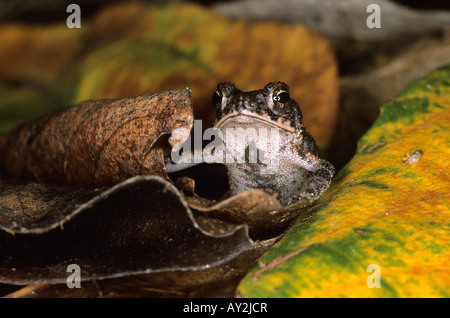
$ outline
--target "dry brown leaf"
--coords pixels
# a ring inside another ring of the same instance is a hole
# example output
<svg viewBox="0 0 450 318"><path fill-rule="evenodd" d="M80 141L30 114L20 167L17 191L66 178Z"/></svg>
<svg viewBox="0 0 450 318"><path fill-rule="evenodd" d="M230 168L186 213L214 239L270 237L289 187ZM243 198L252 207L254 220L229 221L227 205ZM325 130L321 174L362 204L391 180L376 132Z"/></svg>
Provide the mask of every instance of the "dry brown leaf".
<svg viewBox="0 0 450 318"><path fill-rule="evenodd" d="M161 148L151 149L153 145L162 134L170 134L174 129L182 127L189 131L193 124L192 103L189 90L176 90L124 99L87 101L66 109L48 114L38 119L22 125L0 136L0 152L4 154L0 159L0 170L10 176L21 179L75 185L103 186L115 184L136 175L147 175L151 174L167 177L163 167L164 158ZM180 136L180 140L169 140L172 146L189 136Z"/></svg>
<svg viewBox="0 0 450 318"><path fill-rule="evenodd" d="M66 267L70 264L78 264L81 268L82 280L103 279L148 273L182 271L190 270L196 271L220 265L253 248L253 242L248 236L246 225L235 225L222 222L222 227L214 220L199 223L179 192L171 183L157 176L137 176L107 189L87 189L56 186L39 183L1 181L0 205L0 282L10 284L66 283L67 275ZM9 206L9 202L17 202L21 207Z"/></svg>

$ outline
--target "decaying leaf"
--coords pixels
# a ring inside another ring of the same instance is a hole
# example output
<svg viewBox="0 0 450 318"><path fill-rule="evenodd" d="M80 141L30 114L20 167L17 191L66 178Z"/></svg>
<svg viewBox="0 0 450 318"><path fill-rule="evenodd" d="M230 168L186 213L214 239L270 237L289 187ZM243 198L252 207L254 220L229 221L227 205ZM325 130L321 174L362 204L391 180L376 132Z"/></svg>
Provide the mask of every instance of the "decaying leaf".
<svg viewBox="0 0 450 318"><path fill-rule="evenodd" d="M252 297L449 297L450 273L448 269L450 254L448 242L450 226L449 183L449 170L450 76L450 66L435 70L431 75L415 82L382 107L381 114L370 130L360 139L355 157L335 178L335 184L321 200L321 205L296 221L280 242L261 257L259 266L255 267L239 285L240 295ZM378 274L380 284L378 289L374 280ZM407 160L412 160L413 164L403 164ZM378 265L379 271L373 270Z"/></svg>
<svg viewBox="0 0 450 318"><path fill-rule="evenodd" d="M111 279L82 281L81 288L68 289L66 284L45 284L29 285L11 293L5 296L13 298L72 297L101 297L105 298L110 297L209 297L233 297L236 286L248 270L255 265L255 260L273 244L274 240L268 240L257 243L234 258L219 265L211 267L205 267L200 270L179 270L131 275Z"/></svg>
<svg viewBox="0 0 450 318"><path fill-rule="evenodd" d="M0 136L0 151L3 155L0 159L0 170L8 175L19 179L73 185L105 186L114 184L136 175L151 175L167 176L163 169L164 158L161 148L151 149L153 145L161 135L171 133L174 129L182 127L189 131L193 124L192 102L189 90L177 90L123 99L86 101L72 107L48 114L36 120L24 124ZM179 140L169 140L171 146L188 138L180 134Z"/></svg>
<svg viewBox="0 0 450 318"><path fill-rule="evenodd" d="M212 124L215 116L210 97L218 82L229 81L234 82L244 90L259 89L270 81L279 80L289 84L295 98L304 110L304 123L320 145L326 145L331 137L336 120L338 108L338 74L336 60L330 45L326 39L302 26L267 22L251 22L233 19L193 4L180 4L156 7L145 3L127 2L107 6L91 19L83 19L83 27L75 32L67 28L65 24L42 28L32 25L6 25L0 28L0 37L7 42L0 49L0 81L7 83L14 82L14 87L30 87L44 97L56 108L91 99L122 98L166 90L190 88L197 116ZM16 94L8 94L11 98L0 101L0 109L17 107ZM48 39L46 33L51 34Z"/></svg>
<svg viewBox="0 0 450 318"><path fill-rule="evenodd" d="M67 265L74 263L81 267L83 280L100 279L155 272L185 270L196 270L212 267L227 261L252 247L253 242L248 236L246 227L242 225L227 225L225 229L216 230L215 223L202 222L201 227L178 190L169 182L157 176L136 176L105 190L72 188L67 187L59 188L38 183L15 183L10 191L4 191L6 183L2 183L0 226L0 238L1 254L0 279L2 283L19 284L65 283L67 276ZM16 202L23 207L15 211L8 207L8 202Z"/></svg>

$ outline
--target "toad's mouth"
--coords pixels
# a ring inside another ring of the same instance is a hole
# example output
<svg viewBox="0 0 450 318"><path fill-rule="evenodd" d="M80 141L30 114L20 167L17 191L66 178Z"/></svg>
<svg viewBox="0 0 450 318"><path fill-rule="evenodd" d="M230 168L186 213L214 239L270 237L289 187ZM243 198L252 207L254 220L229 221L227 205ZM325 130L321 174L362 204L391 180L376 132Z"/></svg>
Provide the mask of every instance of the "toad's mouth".
<svg viewBox="0 0 450 318"><path fill-rule="evenodd" d="M227 114L218 121L215 125L216 128L220 128L225 125L225 123L231 120L235 120L238 122L245 124L251 124L251 122L255 120L268 126L277 127L286 131L293 132L297 130L292 126L290 121L280 116L277 120L270 119L266 116L261 115L247 110L244 110L240 112L235 111Z"/></svg>

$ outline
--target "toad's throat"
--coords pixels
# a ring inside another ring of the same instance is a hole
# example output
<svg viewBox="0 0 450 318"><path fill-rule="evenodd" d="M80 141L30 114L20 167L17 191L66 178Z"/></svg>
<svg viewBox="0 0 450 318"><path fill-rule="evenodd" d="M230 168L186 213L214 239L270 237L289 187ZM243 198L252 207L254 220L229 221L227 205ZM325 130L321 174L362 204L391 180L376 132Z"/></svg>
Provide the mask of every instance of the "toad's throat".
<svg viewBox="0 0 450 318"><path fill-rule="evenodd" d="M220 129L226 122L228 122L231 120L236 120L242 122L248 122L252 120L260 121L259 122L268 126L277 127L284 130L292 132L296 131L295 127L292 127L290 121L287 120L281 117L278 118L278 120L268 120L267 117L258 114L247 110L244 110L240 112L235 111L227 114L218 121L215 126Z"/></svg>

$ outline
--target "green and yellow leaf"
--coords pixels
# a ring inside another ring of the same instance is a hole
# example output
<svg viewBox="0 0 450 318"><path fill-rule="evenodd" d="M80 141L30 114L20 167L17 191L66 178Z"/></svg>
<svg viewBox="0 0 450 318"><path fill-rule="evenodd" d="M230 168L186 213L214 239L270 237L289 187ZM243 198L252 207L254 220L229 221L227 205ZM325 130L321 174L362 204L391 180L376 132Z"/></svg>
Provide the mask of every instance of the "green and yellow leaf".
<svg viewBox="0 0 450 318"><path fill-rule="evenodd" d="M384 105L379 117L370 130L359 140L357 154L336 177L333 186L318 204L292 226L280 242L261 257L259 265L246 276L238 287L239 293L245 297L450 297L450 246L449 165L450 89L450 65L437 70L427 77L412 84L395 98ZM374 284L379 273L379 288ZM371 269L372 264L377 265L380 271Z"/></svg>

